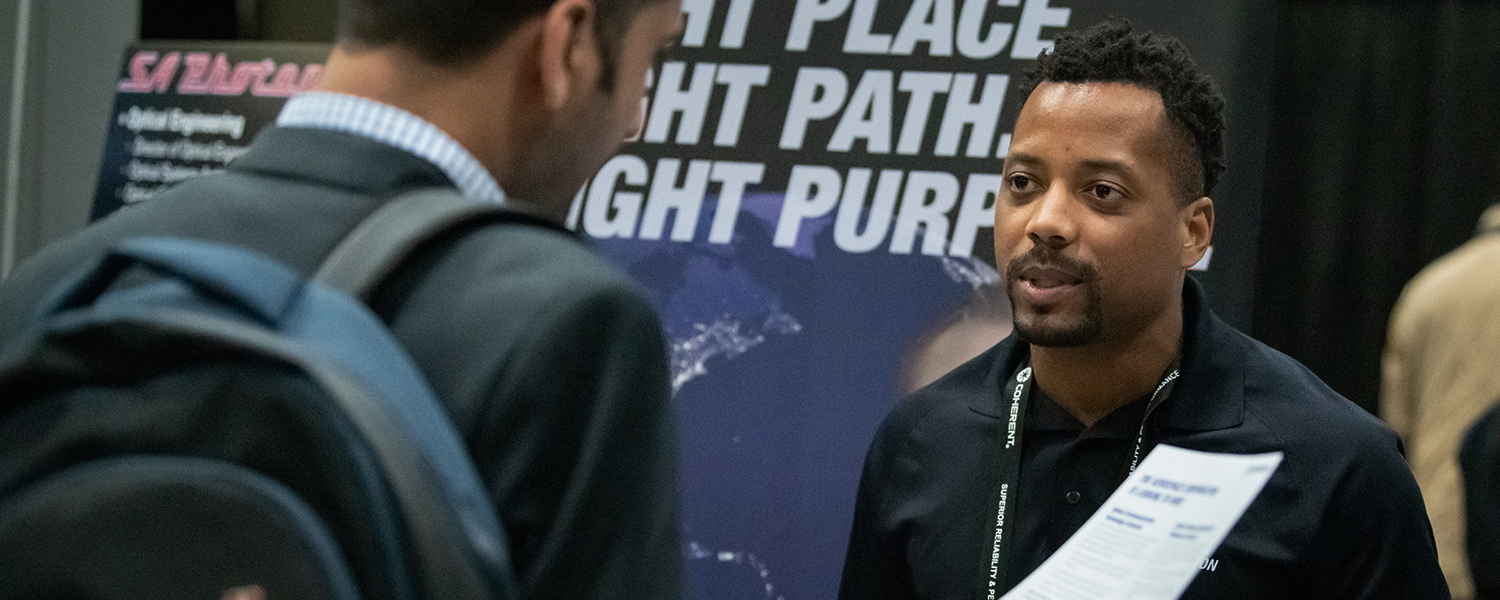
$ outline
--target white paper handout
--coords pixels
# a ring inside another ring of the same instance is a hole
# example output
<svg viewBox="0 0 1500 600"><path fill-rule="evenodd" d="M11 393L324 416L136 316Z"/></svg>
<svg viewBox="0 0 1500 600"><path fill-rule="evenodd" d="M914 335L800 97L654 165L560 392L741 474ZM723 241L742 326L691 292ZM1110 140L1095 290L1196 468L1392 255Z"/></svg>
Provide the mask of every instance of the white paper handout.
<svg viewBox="0 0 1500 600"><path fill-rule="evenodd" d="M1159 444L1095 514L1052 556L1000 600L1177 600L1268 480L1284 456L1280 452L1252 455L1220 454L1188 450Z"/></svg>

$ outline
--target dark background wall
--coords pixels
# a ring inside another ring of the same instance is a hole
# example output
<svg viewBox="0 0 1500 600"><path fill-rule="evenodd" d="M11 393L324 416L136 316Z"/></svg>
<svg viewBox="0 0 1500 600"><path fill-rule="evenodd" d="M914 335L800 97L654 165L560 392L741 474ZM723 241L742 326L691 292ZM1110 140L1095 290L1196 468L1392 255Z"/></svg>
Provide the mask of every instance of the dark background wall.
<svg viewBox="0 0 1500 600"><path fill-rule="evenodd" d="M1427 263L1469 239L1481 210L1500 198L1496 188L1500 158L1500 36L1500 5L1484 2L1283 2L1278 9L1278 40L1274 76L1269 82L1272 99L1257 266L1253 336L1303 361L1334 388L1373 412L1379 396L1379 363L1387 318L1405 282Z"/></svg>
<svg viewBox="0 0 1500 600"><path fill-rule="evenodd" d="M141 8L140 39L181 40L256 40L332 42L334 37L337 0L139 0Z"/></svg>

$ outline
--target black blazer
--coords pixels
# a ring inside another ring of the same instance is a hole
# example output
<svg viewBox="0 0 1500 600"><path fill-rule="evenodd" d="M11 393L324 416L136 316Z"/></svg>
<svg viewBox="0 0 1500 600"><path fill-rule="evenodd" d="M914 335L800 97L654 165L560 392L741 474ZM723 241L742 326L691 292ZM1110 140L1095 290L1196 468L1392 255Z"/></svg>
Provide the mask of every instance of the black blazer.
<svg viewBox="0 0 1500 600"><path fill-rule="evenodd" d="M591 251L571 232L539 221L490 225L472 232L397 276L372 303L429 381L464 437L509 535L524 598L677 598L681 595L676 438L666 349L659 318L639 287ZM0 339L10 338L25 326L45 290L119 240L137 235L167 235L233 243L264 253L310 274L348 231L386 199L412 188L453 185L436 166L404 151L350 134L305 128L270 128L222 173L186 181L140 205L130 206L47 248L18 267L0 290Z"/></svg>

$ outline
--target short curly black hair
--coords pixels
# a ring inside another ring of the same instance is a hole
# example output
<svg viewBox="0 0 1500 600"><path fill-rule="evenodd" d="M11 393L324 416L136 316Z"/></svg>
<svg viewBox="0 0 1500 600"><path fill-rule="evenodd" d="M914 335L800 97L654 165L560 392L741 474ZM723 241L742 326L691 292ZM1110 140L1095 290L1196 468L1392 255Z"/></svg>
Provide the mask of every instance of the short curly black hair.
<svg viewBox="0 0 1500 600"><path fill-rule="evenodd" d="M1041 54L1036 65L1028 74L1022 92L1027 97L1042 82L1073 83L1126 83L1157 92L1161 96L1168 119L1189 135L1197 151L1197 162L1186 156L1183 165L1189 172L1184 179L1184 190L1195 191L1193 198L1210 195L1224 170L1224 99L1212 80L1201 71L1178 39L1151 33L1135 33L1129 21L1115 17L1078 32L1065 32L1057 37L1052 50Z"/></svg>

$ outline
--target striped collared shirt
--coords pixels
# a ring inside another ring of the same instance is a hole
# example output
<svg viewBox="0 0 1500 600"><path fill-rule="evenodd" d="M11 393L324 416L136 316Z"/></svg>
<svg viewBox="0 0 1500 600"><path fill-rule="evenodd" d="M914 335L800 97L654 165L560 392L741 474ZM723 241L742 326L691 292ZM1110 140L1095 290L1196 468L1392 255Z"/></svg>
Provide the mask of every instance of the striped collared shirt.
<svg viewBox="0 0 1500 600"><path fill-rule="evenodd" d="M285 104L276 121L277 126L327 129L356 134L404 150L433 163L451 179L465 197L480 201L503 202L505 195L488 171L466 150L448 135L432 124L404 110L369 99L345 94L322 92L306 92L293 97Z"/></svg>

